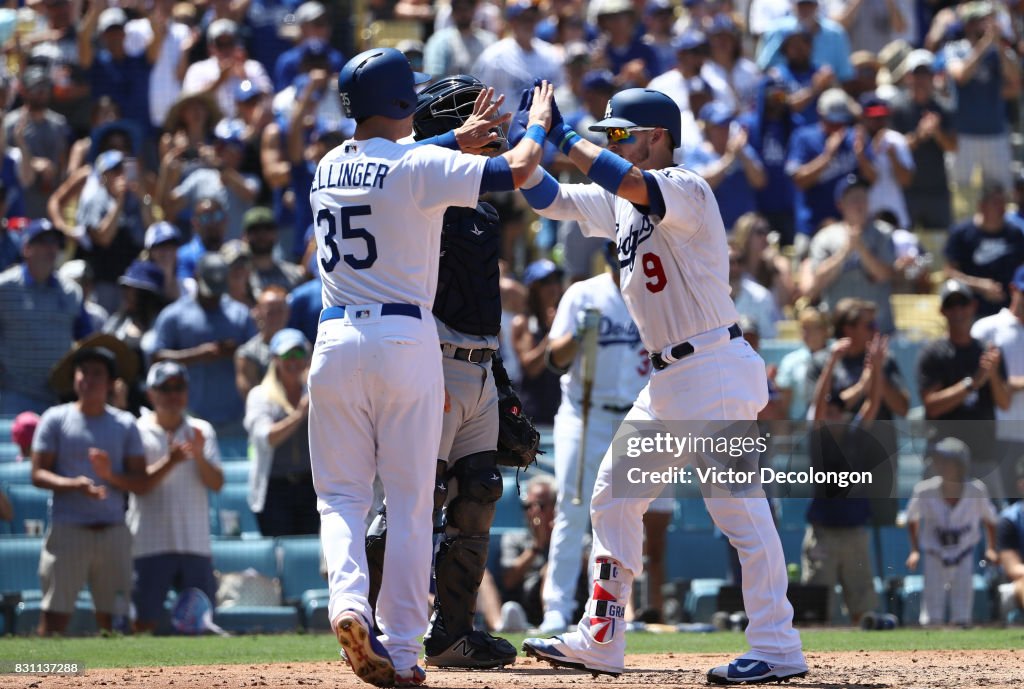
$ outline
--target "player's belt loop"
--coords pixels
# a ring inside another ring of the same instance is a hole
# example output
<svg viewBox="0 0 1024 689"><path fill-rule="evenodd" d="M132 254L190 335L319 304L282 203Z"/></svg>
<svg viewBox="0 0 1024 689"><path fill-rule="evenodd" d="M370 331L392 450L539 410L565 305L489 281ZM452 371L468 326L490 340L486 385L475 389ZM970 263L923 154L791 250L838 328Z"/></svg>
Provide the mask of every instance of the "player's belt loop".
<svg viewBox="0 0 1024 689"><path fill-rule="evenodd" d="M670 351L673 361L666 361L659 352L648 355L654 368L659 371L664 369L672 363L693 354L696 350L694 346L688 341L673 346ZM734 324L728 327L728 333L731 339L736 339L742 336L742 331L738 324Z"/></svg>
<svg viewBox="0 0 1024 689"><path fill-rule="evenodd" d="M465 361L476 364L482 364L490 361L496 351L488 348L462 348L455 345L442 343L441 346L442 355L446 358L451 358Z"/></svg>
<svg viewBox="0 0 1024 689"><path fill-rule="evenodd" d="M418 319L422 319L420 307L412 304L391 303L393 304L381 304L381 316L405 316ZM330 306L323 309L319 319L319 323L335 319L342 319L346 317L346 306Z"/></svg>

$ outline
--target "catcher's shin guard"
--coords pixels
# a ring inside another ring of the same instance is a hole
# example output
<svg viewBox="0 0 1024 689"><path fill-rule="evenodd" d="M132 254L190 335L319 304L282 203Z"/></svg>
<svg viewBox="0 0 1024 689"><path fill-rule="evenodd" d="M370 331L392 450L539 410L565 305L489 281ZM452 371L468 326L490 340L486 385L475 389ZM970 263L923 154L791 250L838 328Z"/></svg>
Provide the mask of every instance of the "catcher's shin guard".
<svg viewBox="0 0 1024 689"><path fill-rule="evenodd" d="M587 605L587 612L589 616L589 632L594 642L600 644L608 644L614 639L617 631L621 634L625 631L624 617L632 582L632 574L613 558L601 557L596 559L594 567L594 582L592 595Z"/></svg>

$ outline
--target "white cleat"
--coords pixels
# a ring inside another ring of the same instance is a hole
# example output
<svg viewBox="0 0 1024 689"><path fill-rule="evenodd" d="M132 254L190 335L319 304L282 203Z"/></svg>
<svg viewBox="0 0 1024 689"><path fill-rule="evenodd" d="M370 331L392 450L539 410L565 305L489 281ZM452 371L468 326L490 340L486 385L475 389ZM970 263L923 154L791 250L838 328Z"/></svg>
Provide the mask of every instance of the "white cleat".
<svg viewBox="0 0 1024 689"><path fill-rule="evenodd" d="M624 668L620 666L614 667L585 658L583 653L571 647L572 634L544 639L538 638L525 638L522 649L526 655L549 663L554 666L579 670L592 673L595 677L600 674L617 677L622 673Z"/></svg>
<svg viewBox="0 0 1024 689"><path fill-rule="evenodd" d="M726 665L718 666L707 672L707 681L711 684L725 685L732 684L758 684L774 682L785 682L794 678L800 678L806 676L808 669L806 665L795 666L776 664L755 659L739 658Z"/></svg>
<svg viewBox="0 0 1024 689"><path fill-rule="evenodd" d="M340 615L335 626L336 636L343 649L345 658L356 675L365 682L378 687L393 687L395 683L395 669L388 653L376 638L359 613L348 611Z"/></svg>

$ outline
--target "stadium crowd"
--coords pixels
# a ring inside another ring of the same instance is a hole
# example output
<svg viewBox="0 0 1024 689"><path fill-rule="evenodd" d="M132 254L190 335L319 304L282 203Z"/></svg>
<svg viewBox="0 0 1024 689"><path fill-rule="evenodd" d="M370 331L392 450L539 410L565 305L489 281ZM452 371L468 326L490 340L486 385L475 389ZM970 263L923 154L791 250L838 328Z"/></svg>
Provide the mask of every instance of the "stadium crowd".
<svg viewBox="0 0 1024 689"><path fill-rule="evenodd" d="M661 90L679 105L683 131L675 160L709 180L730 236L730 281L748 339L802 339L769 373L774 396L765 420L883 422L908 416L913 387L929 420L1000 421L1001 456L976 456L970 470L999 502L1015 489L1024 442L1024 326L1024 173L1020 172L1021 65L1024 54L1024 4L1015 0L547 0L409 0L344 3L286 0L24 0L0 8L0 37L7 63L0 70L0 415L42 414L32 446L35 484L53 491L53 532L40 567L47 609L66 611L88 575L98 609L112 610L130 585L131 557L141 581L196 586L212 593L205 489L220 489L226 441L239 438L251 457L249 505L267 537L318 532L310 469L304 379L321 306L309 189L318 160L352 133L336 88L338 72L363 35L396 44L416 67L432 75L473 74L513 104L536 77L553 81L561 110L579 134L606 143L588 130L617 90L637 86ZM573 224L538 220L515 193L491 198L502 219L502 356L530 417L550 425L559 404L559 376L546 364L547 338L564 287L598 272L602 247ZM874 607L866 532L871 508L820 501L809 511L803 568L805 582L842 582L853 617ZM916 295L934 308L925 319L939 324L914 370L901 370L887 348L906 326L896 305L901 295ZM1024 524L1018 504L997 520L986 511L990 544L1024 603ZM566 159L551 147L544 165L561 179L578 181ZM151 624L162 599L135 595L141 629ZM68 620L57 613L44 619L43 631L61 630ZM879 429L874 438L892 454L897 440ZM124 519L125 494L136 494ZM55 406L78 397L80 407Z"/></svg>

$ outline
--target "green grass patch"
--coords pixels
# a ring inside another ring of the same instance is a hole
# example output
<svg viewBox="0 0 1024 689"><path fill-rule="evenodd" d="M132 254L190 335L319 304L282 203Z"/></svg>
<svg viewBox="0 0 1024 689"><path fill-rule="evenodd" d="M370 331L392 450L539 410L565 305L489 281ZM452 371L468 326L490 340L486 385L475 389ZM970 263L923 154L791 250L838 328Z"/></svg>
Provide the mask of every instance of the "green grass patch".
<svg viewBox="0 0 1024 689"><path fill-rule="evenodd" d="M87 668L193 665L216 665L328 661L338 659L338 644L331 634L290 635L189 638L140 636L128 637L57 639L19 638L0 638L0 661L31 662L84 662ZM805 650L813 652L849 651L967 650L1024 648L1024 629L979 629L966 630L932 630L904 629L882 632L822 629L801 630ZM628 636L628 653L705 653L738 654L747 648L741 633L720 632L709 634L666 634L636 633ZM519 648L525 635L510 635L509 640Z"/></svg>

